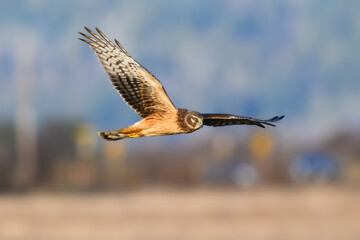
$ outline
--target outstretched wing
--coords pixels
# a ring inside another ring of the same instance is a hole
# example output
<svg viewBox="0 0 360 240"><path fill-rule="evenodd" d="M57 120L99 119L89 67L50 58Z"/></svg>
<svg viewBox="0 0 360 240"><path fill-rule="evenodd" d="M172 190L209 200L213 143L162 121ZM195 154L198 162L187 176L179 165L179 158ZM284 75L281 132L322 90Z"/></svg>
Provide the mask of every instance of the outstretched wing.
<svg viewBox="0 0 360 240"><path fill-rule="evenodd" d="M78 38L89 45L94 50L111 81L113 85L123 98L137 113L141 117L145 117L156 112L163 112L176 111L175 107L169 98L162 85L154 76L132 58L117 40L115 39L117 46L110 41L98 28L95 28L98 34L85 27L85 30L91 35L88 35L78 32L86 39Z"/></svg>
<svg viewBox="0 0 360 240"><path fill-rule="evenodd" d="M215 127L231 125L256 125L265 128L264 124L276 127L273 123L278 121L284 118L284 116L280 116L280 117L276 116L270 119L266 120L261 120L247 117L231 115L232 114L202 114L203 116L203 125L213 126Z"/></svg>

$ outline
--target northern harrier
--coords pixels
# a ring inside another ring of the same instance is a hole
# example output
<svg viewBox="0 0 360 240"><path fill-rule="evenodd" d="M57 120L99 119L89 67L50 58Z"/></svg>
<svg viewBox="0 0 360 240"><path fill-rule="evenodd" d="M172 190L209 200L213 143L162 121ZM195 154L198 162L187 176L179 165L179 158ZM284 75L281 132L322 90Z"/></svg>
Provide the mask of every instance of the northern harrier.
<svg viewBox="0 0 360 240"><path fill-rule="evenodd" d="M108 75L113 85L123 98L137 113L143 119L131 126L117 130L102 132L98 133L103 139L113 141L128 138L177 134L194 132L204 125L215 127L229 125L256 125L264 128L264 125L276 126L271 123L281 120L284 116L277 116L267 120L262 120L246 117L227 114L215 114L201 113L184 109L177 109L171 101L161 83L149 72L131 57L118 41L115 39L117 46L113 43L96 27L97 34L85 27L85 29L90 35L80 33L85 39L78 38L88 44L95 52Z"/></svg>

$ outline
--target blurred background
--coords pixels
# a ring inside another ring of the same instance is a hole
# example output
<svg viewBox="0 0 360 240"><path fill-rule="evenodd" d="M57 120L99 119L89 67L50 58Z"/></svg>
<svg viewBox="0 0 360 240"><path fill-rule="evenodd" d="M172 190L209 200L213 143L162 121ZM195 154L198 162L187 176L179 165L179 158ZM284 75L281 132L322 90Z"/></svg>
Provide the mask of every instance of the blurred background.
<svg viewBox="0 0 360 240"><path fill-rule="evenodd" d="M360 239L360 201L360 27L360 1L311 0L177 1L111 1L48 1L44 0L10 1L2 0L0 4L0 239L7 239L292 239ZM218 128L206 127L190 135L183 135L133 139L115 142L105 142L96 135L98 131L118 129L132 124L140 119L115 91L91 49L77 39L84 26L100 28L110 39L117 38L132 56L160 80L176 106L203 112L231 113L265 119L278 115L287 116L274 128L261 129L253 126L241 126Z"/></svg>

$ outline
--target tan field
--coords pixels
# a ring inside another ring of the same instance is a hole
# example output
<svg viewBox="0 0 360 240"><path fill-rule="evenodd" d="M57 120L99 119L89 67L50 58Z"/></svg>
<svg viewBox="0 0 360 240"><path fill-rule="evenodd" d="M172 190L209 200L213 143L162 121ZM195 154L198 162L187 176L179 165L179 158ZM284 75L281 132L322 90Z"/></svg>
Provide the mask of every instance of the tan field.
<svg viewBox="0 0 360 240"><path fill-rule="evenodd" d="M248 190L225 190L213 189L183 190L179 191L162 189L154 190L141 190L124 193L90 194L54 194L34 193L26 195L0 195L0 240L23 240L32 239L61 240L72 239L76 240L107 239L167 239L223 240L232 239L272 239L276 240L285 239L328 239L340 240L360 239L360 191L347 188L314 187L293 189L287 188L267 188Z"/></svg>

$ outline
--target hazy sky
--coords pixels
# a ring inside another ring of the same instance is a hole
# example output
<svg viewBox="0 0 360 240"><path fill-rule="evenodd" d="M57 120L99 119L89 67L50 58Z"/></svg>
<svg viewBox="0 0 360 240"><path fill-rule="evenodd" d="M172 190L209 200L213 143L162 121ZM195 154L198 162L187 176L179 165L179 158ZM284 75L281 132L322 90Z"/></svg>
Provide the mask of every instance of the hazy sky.
<svg viewBox="0 0 360 240"><path fill-rule="evenodd" d="M342 127L360 127L360 111L358 105L360 101L360 1L319 0L275 1L262 0L228 1L94 1L0 1L0 122L13 119L16 106L15 90L17 77L29 82L29 91L33 91L37 122L61 119L84 121L93 123L103 130L125 126L138 119L135 113L124 103L113 89L107 77L90 48L78 40L78 31L83 31L83 26L98 27L112 39L116 37L132 55L161 81L176 106L206 112L230 112L235 114L266 118L281 114L286 115L279 131L310 135L322 135Z"/></svg>

